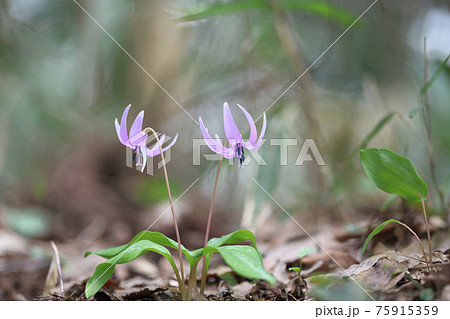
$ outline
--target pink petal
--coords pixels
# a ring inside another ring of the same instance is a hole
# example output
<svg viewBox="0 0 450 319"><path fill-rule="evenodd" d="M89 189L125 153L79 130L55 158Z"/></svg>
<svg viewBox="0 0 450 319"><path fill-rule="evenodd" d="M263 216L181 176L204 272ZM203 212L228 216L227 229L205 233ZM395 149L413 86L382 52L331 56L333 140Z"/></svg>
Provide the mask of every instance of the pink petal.
<svg viewBox="0 0 450 319"><path fill-rule="evenodd" d="M216 136L216 140L211 137L208 131L205 127L201 118L202 117L199 117L200 127L205 141L210 149L216 153L220 154L227 158L231 158L234 154L234 152L229 148L224 147L217 139L217 137Z"/></svg>
<svg viewBox="0 0 450 319"><path fill-rule="evenodd" d="M142 127L144 115L144 111L141 111L138 115L134 121L130 130L129 139L131 144L133 145L137 145L142 146L146 139L142 140L141 137L143 136L142 131Z"/></svg>
<svg viewBox="0 0 450 319"><path fill-rule="evenodd" d="M148 154L154 154L153 156L149 155L151 157L152 157L159 154L159 146L155 138L155 144L153 145L151 149L147 149ZM163 145L165 138L165 134L163 134L159 139L160 144ZM154 153L157 149L158 150L158 154Z"/></svg>
<svg viewBox="0 0 450 319"><path fill-rule="evenodd" d="M245 108L238 104L238 105L245 115L249 123L250 127L250 135L248 141L250 141L253 145L256 141L257 137L257 130L254 121L252 117L247 111Z"/></svg>
<svg viewBox="0 0 450 319"><path fill-rule="evenodd" d="M174 137L172 142L167 146L161 149L163 153L170 148L176 143L178 136L178 132L175 137ZM153 157L160 154L159 146L157 149L152 152L152 154L146 153L149 155L147 156ZM165 135L163 135L160 140L160 142L162 145L165 139ZM152 150L154 148L153 146Z"/></svg>
<svg viewBox="0 0 450 319"><path fill-rule="evenodd" d="M120 126L116 117L115 122L115 126L117 135L120 142L125 145L125 141L122 140L120 129Z"/></svg>
<svg viewBox="0 0 450 319"><path fill-rule="evenodd" d="M126 122L128 113L131 106L131 104L129 104L124 111L121 119L120 128L120 133L122 140L122 141L126 142L124 144L128 141L127 124Z"/></svg>
<svg viewBox="0 0 450 319"><path fill-rule="evenodd" d="M250 151L255 150L260 147L261 143L262 145L262 140L264 136L266 129L267 123L266 119L266 115L264 112L263 117L263 122L260 135L256 143L251 143L250 141L244 142L244 147Z"/></svg>
<svg viewBox="0 0 450 319"><path fill-rule="evenodd" d="M220 138L216 133L215 135L215 140L216 142L222 149L220 153L222 155L226 158L228 159L233 157L235 156L235 152L234 148L228 148L222 145Z"/></svg>
<svg viewBox="0 0 450 319"><path fill-rule="evenodd" d="M227 102L224 103L223 112L224 128L226 137L230 143L230 145L234 145L238 142L242 141L242 137L237 127L233 118Z"/></svg>

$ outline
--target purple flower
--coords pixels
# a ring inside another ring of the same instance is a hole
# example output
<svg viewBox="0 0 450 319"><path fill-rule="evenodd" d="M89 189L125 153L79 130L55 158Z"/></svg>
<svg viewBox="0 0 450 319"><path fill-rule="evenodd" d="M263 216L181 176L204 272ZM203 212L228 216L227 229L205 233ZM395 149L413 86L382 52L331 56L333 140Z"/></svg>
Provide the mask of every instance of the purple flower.
<svg viewBox="0 0 450 319"><path fill-rule="evenodd" d="M226 147L221 144L219 137L215 134L215 139L212 138L205 127L201 118L199 116L200 127L205 140L210 149L228 159L233 158L234 161L237 157L239 160L239 165L241 168L245 159L244 148L250 151L255 150L262 144L262 139L265 133L266 127L266 114L263 115L263 122L261 132L259 138L257 138L257 130L252 116L247 112L245 108L238 104L238 105L248 120L250 127L250 135L248 140L244 141L240 132L235 123L227 102L225 102L223 107L224 131L230 147Z"/></svg>
<svg viewBox="0 0 450 319"><path fill-rule="evenodd" d="M130 103L124 111L122 116L120 126L117 117L115 121L116 132L120 142L124 145L131 148L133 151L133 162L137 154L137 165L141 165L141 153L143 158L142 168L141 171L144 170L148 156L153 157L158 155L161 153L157 142L150 150L146 145L148 136L146 132L142 130L144 111L141 111L133 122L128 136L127 129L127 122L126 124L128 113L131 106ZM162 149L163 152L173 146L177 139L179 133L177 133L173 140L169 145ZM159 138L161 145L164 144L165 136L164 134Z"/></svg>

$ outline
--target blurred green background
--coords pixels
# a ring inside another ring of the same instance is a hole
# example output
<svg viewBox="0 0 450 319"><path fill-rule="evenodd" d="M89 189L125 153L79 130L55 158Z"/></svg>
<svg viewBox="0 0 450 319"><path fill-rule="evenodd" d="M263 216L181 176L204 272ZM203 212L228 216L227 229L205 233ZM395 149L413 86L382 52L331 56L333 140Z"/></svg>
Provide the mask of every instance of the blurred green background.
<svg viewBox="0 0 450 319"><path fill-rule="evenodd" d="M438 70L442 71L429 89L436 184L442 191L446 204L450 188L450 133L450 69L443 62L450 52L450 6L448 1L379 1L356 23L280 98L281 94L374 2L357 0L309 1L275 0L222 1L92 0L77 1L65 0L1 0L0 5L0 196L3 224L31 237L28 225L37 224L35 235L39 237L77 236L99 217L104 227L115 232L114 221L135 220L131 230L146 228L154 219L141 217L149 210L163 211L167 201L162 172L149 176L125 166L125 148L118 142L113 122L128 104L132 104L128 126L140 110L145 110L144 124L171 136L179 133L168 168L175 198L183 193L196 179L200 178L177 204L184 217L183 229L202 230L205 224L217 163L202 159L200 166L192 166L192 138L202 138L199 128L186 112L196 120L201 116L209 130L223 137L222 104L228 100L239 127L248 135L248 125L235 104L240 103L257 119L267 108L268 127L265 138L298 138L298 145L289 147L288 166L279 166L280 148L266 142L259 152L268 165L259 167L253 162L243 169L226 165L220 178L217 201L216 233L223 220L230 230L242 224L249 227L266 204L277 219L286 217L253 182L253 177L287 210L301 216L316 214L323 221L331 215L350 220L366 207L375 208L387 198L366 178L359 163L358 148L378 122L392 112L396 112L366 145L370 147L388 148L409 158L430 188L428 204L432 213L440 214L443 208L432 179L426 147L432 146L426 136L421 111L413 112L424 105L420 92L425 80L424 36L427 40L429 79ZM294 163L305 138L315 139L326 166L318 167L314 161L296 167ZM169 94L163 91L146 73L150 74ZM134 235L126 229L120 239Z"/></svg>

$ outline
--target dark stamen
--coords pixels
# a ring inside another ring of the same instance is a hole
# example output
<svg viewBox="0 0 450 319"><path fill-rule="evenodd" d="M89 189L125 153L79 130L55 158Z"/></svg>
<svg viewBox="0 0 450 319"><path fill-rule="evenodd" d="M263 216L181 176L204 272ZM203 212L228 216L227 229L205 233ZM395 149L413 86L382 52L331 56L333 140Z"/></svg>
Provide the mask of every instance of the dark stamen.
<svg viewBox="0 0 450 319"><path fill-rule="evenodd" d="M236 146L236 151L237 155L233 158L233 165L236 165L236 158L240 159L239 160L239 166L241 167L245 160L244 148L243 147L239 142Z"/></svg>
<svg viewBox="0 0 450 319"><path fill-rule="evenodd" d="M243 162L244 164L245 158L244 150L243 146L240 146L240 151L238 151L238 155L240 152L239 162L240 160L240 166L242 166Z"/></svg>
<svg viewBox="0 0 450 319"><path fill-rule="evenodd" d="M133 150L132 157L132 163L134 164L136 161L136 150Z"/></svg>

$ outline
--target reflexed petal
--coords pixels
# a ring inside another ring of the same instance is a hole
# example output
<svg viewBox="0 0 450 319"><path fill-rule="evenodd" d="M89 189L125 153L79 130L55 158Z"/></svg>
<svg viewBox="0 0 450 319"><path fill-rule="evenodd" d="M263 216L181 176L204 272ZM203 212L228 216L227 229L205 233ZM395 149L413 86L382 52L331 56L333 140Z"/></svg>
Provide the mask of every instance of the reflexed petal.
<svg viewBox="0 0 450 319"><path fill-rule="evenodd" d="M161 153L159 147L157 143L156 142L156 146L153 146L151 150L147 150L147 156L153 157L158 155ZM178 132L170 144L163 148L162 147L162 152L164 152L173 146L176 142L178 137ZM165 135L162 135L160 141L161 145L163 144L165 139Z"/></svg>
<svg viewBox="0 0 450 319"><path fill-rule="evenodd" d="M143 172L147 162L147 151L145 146L141 147L140 147L143 157L143 161L142 165L141 172Z"/></svg>
<svg viewBox="0 0 450 319"><path fill-rule="evenodd" d="M122 139L120 130L120 126L116 117L115 122L115 126L117 135L120 142L125 145L125 141Z"/></svg>
<svg viewBox="0 0 450 319"><path fill-rule="evenodd" d="M234 148L229 148L225 146L222 146L222 143L220 138L216 133L215 136L215 140L218 146L219 145L221 148L221 150L219 154L223 155L225 158L229 159L235 156L235 153Z"/></svg>
<svg viewBox="0 0 450 319"><path fill-rule="evenodd" d="M141 138L143 136L141 132L142 132L142 127L144 115L144 111L141 111L136 118L132 125L131 130L130 128L129 139L131 144L133 145L137 145L142 146L142 142L143 142ZM144 141L146 140L145 138Z"/></svg>
<svg viewBox="0 0 450 319"><path fill-rule="evenodd" d="M162 149L163 153L164 152L173 146L176 142L178 137L178 133L177 132L176 136L175 136L170 144L163 148ZM164 135L161 139L161 145L163 142L165 137Z"/></svg>
<svg viewBox="0 0 450 319"><path fill-rule="evenodd" d="M129 104L124 111L121 119L120 128L120 132L122 139L122 141L126 142L128 141L127 124L126 122L128 113L131 106L131 104Z"/></svg>
<svg viewBox="0 0 450 319"><path fill-rule="evenodd" d="M252 117L247 111L245 108L238 104L238 105L245 115L249 123L250 127L250 135L248 141L249 141L253 144L256 142L257 138L257 130L254 121Z"/></svg>
<svg viewBox="0 0 450 319"><path fill-rule="evenodd" d="M222 155L228 159L234 156L234 151L230 148L225 147L218 141L218 137L216 134L216 139L213 139L210 135L208 131L205 127L201 118L202 117L199 117L200 127L205 141L210 149L216 153Z"/></svg>
<svg viewBox="0 0 450 319"><path fill-rule="evenodd" d="M149 157L153 157L160 154L160 151L159 146L155 138L155 144L151 147L153 148L149 149L147 147L147 153ZM159 139L161 146L161 148L165 140L165 134L163 134Z"/></svg>
<svg viewBox="0 0 450 319"><path fill-rule="evenodd" d="M241 141L242 137L235 123L228 105L225 101L223 109L223 117L225 134L231 146L234 145L230 142L233 141Z"/></svg>
<svg viewBox="0 0 450 319"><path fill-rule="evenodd" d="M266 115L264 112L263 117L263 122L260 135L256 143L252 143L249 141L243 143L244 147L250 151L255 150L260 147L261 143L262 145L262 140L264 136L266 129L267 123L266 119Z"/></svg>

